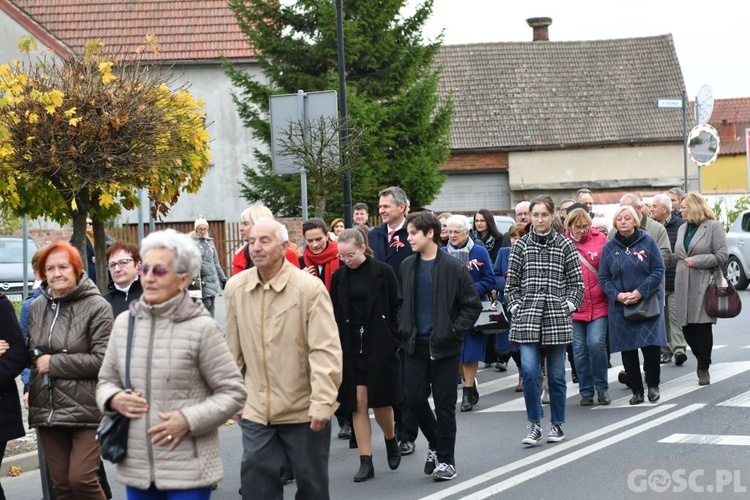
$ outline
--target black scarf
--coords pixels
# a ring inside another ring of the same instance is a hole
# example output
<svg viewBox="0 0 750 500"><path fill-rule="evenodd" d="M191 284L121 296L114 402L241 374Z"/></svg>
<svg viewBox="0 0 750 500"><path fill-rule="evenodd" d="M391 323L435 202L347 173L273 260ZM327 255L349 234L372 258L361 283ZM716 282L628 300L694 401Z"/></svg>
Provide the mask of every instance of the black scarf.
<svg viewBox="0 0 750 500"><path fill-rule="evenodd" d="M628 236L623 236L618 230L615 234L615 239L627 248L628 248L635 243L639 236L640 230L636 229L632 235Z"/></svg>

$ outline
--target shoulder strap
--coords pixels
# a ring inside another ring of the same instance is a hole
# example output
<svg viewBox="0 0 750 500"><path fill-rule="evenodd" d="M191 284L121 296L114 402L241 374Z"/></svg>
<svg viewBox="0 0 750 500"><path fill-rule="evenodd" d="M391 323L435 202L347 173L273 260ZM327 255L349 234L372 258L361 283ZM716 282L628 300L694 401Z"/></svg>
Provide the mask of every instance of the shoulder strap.
<svg viewBox="0 0 750 500"><path fill-rule="evenodd" d="M580 261L598 278L598 271L586 258L580 250L576 250L578 251Z"/></svg>
<svg viewBox="0 0 750 500"><path fill-rule="evenodd" d="M127 341L126 354L125 391L128 393L132 392L132 389L130 375L130 368L131 352L135 318L133 314L129 314L128 323Z"/></svg>

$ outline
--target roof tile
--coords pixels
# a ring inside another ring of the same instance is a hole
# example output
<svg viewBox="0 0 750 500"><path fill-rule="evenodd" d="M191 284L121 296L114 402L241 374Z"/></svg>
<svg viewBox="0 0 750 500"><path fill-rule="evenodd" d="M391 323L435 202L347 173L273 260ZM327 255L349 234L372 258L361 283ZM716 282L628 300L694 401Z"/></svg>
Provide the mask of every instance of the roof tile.
<svg viewBox="0 0 750 500"><path fill-rule="evenodd" d="M655 102L659 97L680 98L684 82L671 35L653 37L607 40L564 42L511 42L442 46L435 61L443 70L438 90L444 97L452 96L455 105L451 138L451 149L517 149L556 148L582 145L680 141L682 136L682 114L680 109L656 109Z"/></svg>
<svg viewBox="0 0 750 500"><path fill-rule="evenodd" d="M159 47L159 55L147 50L142 55L144 60L174 61L199 60L215 60L222 57L233 59L246 59L254 57L254 53L240 29L233 13L229 8L226 0L11 0L55 36L77 52L81 52L89 40L100 39L108 46L132 53L145 44L145 34L154 35Z"/></svg>

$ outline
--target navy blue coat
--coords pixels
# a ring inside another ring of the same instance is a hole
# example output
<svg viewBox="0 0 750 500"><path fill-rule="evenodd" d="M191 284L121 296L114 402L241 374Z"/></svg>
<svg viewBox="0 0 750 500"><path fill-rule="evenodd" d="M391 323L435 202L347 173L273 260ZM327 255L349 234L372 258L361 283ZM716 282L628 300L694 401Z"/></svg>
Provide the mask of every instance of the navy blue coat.
<svg viewBox="0 0 750 500"><path fill-rule="evenodd" d="M609 307L608 320L611 352L631 351L646 346L667 346L665 324L663 319L664 309L664 295L662 284L665 268L660 250L654 239L644 232L638 229L639 237L628 249L615 238L607 242L603 248L599 268L599 284L608 297ZM620 292L631 292L637 289L645 299L654 294L658 295L661 312L660 316L654 320L639 322L632 322L625 319L623 305L615 299Z"/></svg>
<svg viewBox="0 0 750 500"><path fill-rule="evenodd" d="M401 277L400 270L401 263L409 256L413 254L411 247L407 239L408 234L406 224L395 233L394 238L398 239L389 245L388 240L388 236L389 230L387 224L383 223L370 231L368 236L369 240L369 244L373 251L375 259L390 265L400 282Z"/></svg>

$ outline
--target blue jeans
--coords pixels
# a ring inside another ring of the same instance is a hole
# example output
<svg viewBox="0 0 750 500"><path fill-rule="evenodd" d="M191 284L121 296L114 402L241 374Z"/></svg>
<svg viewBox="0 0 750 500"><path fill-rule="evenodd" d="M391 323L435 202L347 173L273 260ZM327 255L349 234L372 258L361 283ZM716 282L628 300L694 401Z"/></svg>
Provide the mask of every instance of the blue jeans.
<svg viewBox="0 0 750 500"><path fill-rule="evenodd" d="M521 356L521 370L523 381L523 389L526 408L529 422L540 422L544 415L541 400L541 345L537 343L524 343L519 344ZM550 345L545 346L546 354L546 371L548 382L550 401L551 423L560 425L565 423L565 413L567 384L565 375L566 355L566 344Z"/></svg>
<svg viewBox="0 0 750 500"><path fill-rule="evenodd" d="M147 490L141 490L130 486L126 486L126 495L128 500L208 500L211 495L211 487L198 488L183 490L159 490L153 485Z"/></svg>
<svg viewBox="0 0 750 500"><path fill-rule="evenodd" d="M596 391L608 390L608 381L607 374L608 366L606 342L607 317L602 317L590 322L573 321L573 350L579 385L579 392L581 396L593 396Z"/></svg>

